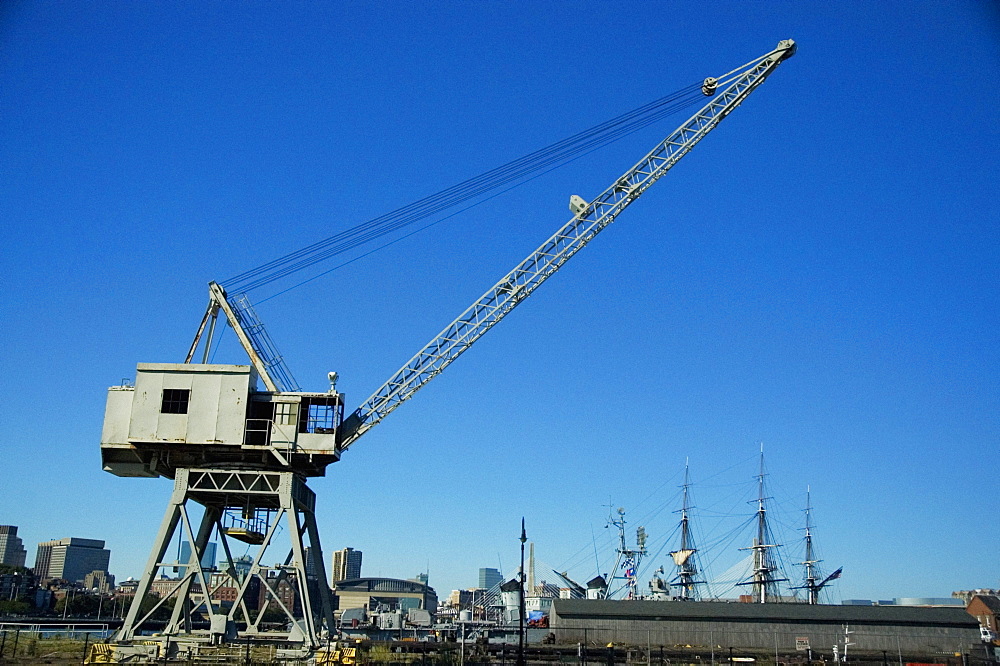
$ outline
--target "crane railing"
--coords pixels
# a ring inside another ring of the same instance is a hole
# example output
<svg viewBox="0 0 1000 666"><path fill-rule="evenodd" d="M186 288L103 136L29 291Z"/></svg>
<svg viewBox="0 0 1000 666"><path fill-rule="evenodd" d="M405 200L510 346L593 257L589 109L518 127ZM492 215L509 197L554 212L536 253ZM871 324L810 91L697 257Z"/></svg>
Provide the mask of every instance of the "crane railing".
<svg viewBox="0 0 1000 666"><path fill-rule="evenodd" d="M752 62L745 71L735 76L724 90L665 139L589 204L578 197L572 197L570 206L575 216L499 281L415 355L345 420L339 432L338 441L341 449L345 449L441 372L613 221L626 207L669 170L771 74L779 63L795 52L793 40L785 40L773 51ZM706 94L712 89L706 81Z"/></svg>

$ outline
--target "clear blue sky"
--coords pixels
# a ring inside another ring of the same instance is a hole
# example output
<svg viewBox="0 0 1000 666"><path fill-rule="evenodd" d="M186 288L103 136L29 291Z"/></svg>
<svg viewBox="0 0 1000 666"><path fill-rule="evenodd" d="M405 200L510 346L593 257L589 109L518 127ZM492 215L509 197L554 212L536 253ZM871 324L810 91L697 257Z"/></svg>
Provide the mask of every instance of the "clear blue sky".
<svg viewBox="0 0 1000 666"><path fill-rule="evenodd" d="M465 356L362 440L324 478L314 480L324 546L362 549L366 574L409 577L427 568L439 594L475 584L478 566L514 567L522 514L540 560L586 581L608 557L607 505L624 506L657 544L673 530L683 463L689 457L706 544L731 530L714 513L748 513L759 443L766 447L771 489L790 546L811 484L817 540L827 568L845 567L832 599L949 595L953 590L1000 585L996 507L1000 435L1000 253L996 71L1000 71L1000 10L991 2L607 2L65 3L13 1L0 5L0 217L3 221L1 522L19 525L32 561L37 541L72 536L106 539L118 578L139 574L169 495L169 480L119 479L101 471L98 448L106 388L134 375L136 362L181 362L207 301L206 282L227 278L753 58L792 37L800 51L659 184ZM677 117L257 308L302 385L324 391L326 372L336 368L350 403L358 404L424 343L568 218L568 195L594 196L683 119ZM737 560L746 532L712 562L718 573ZM230 345L215 360L244 362Z"/></svg>

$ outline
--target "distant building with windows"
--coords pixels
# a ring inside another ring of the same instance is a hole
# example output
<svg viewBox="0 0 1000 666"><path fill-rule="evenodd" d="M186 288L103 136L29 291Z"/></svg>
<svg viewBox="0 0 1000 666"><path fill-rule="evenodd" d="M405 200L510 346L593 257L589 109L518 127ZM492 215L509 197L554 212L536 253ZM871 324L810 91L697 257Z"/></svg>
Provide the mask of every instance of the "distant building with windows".
<svg viewBox="0 0 1000 666"><path fill-rule="evenodd" d="M967 608L967 612L978 620L981 626L994 634L1000 633L1000 601L1000 597L993 595L974 595L970 601Z"/></svg>
<svg viewBox="0 0 1000 666"><path fill-rule="evenodd" d="M478 587L487 590L489 590L498 585L502 582L502 576L499 570L494 568L480 568L479 571Z"/></svg>
<svg viewBox="0 0 1000 666"><path fill-rule="evenodd" d="M63 579L72 582L82 582L88 574L99 571L107 573L110 559L110 550L104 548L105 542L101 540L74 538L65 538L57 540L39 543L37 548L34 572L39 580Z"/></svg>
<svg viewBox="0 0 1000 666"><path fill-rule="evenodd" d="M37 589L37 581L32 572L29 570L25 572L10 573L0 574L0 599L7 600L33 600L34 593Z"/></svg>
<svg viewBox="0 0 1000 666"><path fill-rule="evenodd" d="M203 569L210 569L214 568L216 564L217 544L213 542L208 542L206 546L201 558L201 565ZM181 541L178 563L185 566L189 561L191 557L191 544L187 541Z"/></svg>
<svg viewBox="0 0 1000 666"><path fill-rule="evenodd" d="M17 526L7 525L0 525L0 564L19 567L24 567L26 558L26 550L23 546L23 542L17 535Z"/></svg>
<svg viewBox="0 0 1000 666"><path fill-rule="evenodd" d="M229 574L216 572L211 574L209 581L212 599L217 602L223 603L228 607L234 603L239 593L241 582L233 579ZM257 610L261 607L261 603L265 603L271 599L262 591L260 578L253 576L247 583L247 590L243 599L250 610Z"/></svg>
<svg viewBox="0 0 1000 666"><path fill-rule="evenodd" d="M84 588L91 590L95 590L99 593L106 594L113 590L115 581L114 576L106 571L100 570L96 570L89 573L84 577L83 582Z"/></svg>
<svg viewBox="0 0 1000 666"><path fill-rule="evenodd" d="M311 580L318 580L319 578L316 557L319 552L317 548L311 546L304 549L305 567L307 578Z"/></svg>
<svg viewBox="0 0 1000 666"><path fill-rule="evenodd" d="M457 609L462 609L472 605L474 591L483 592L480 590L467 589L465 590L452 590L445 603L449 607Z"/></svg>
<svg viewBox="0 0 1000 666"><path fill-rule="evenodd" d="M28 556L28 551L24 547L21 537L17 536L17 525L0 525L0 564L7 564L13 567L23 567L25 558Z"/></svg>
<svg viewBox="0 0 1000 666"><path fill-rule="evenodd" d="M356 579L361 577L362 556L362 551L349 547L333 552L331 577L334 584L340 581L351 579Z"/></svg>

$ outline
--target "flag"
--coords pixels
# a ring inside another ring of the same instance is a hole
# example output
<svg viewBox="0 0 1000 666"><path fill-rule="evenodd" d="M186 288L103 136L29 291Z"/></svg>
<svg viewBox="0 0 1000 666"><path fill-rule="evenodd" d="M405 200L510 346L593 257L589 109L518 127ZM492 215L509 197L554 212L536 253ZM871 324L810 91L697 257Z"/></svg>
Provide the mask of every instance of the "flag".
<svg viewBox="0 0 1000 666"><path fill-rule="evenodd" d="M825 578L819 585L817 589L821 588L833 580L840 578L842 573L842 567Z"/></svg>

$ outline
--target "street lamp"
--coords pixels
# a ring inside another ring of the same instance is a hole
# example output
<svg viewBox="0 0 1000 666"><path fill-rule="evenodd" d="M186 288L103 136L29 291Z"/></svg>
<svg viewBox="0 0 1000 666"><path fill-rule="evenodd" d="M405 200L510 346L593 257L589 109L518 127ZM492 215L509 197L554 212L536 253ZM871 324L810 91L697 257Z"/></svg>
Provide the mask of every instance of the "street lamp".
<svg viewBox="0 0 1000 666"><path fill-rule="evenodd" d="M526 662L524 653L525 643L524 615L525 613L525 592L524 585L525 581L524 566L524 546L527 539L526 535L524 518L522 516L522 530L520 538L520 567L518 576L519 582L519 642L517 662L517 666L525 666Z"/></svg>

